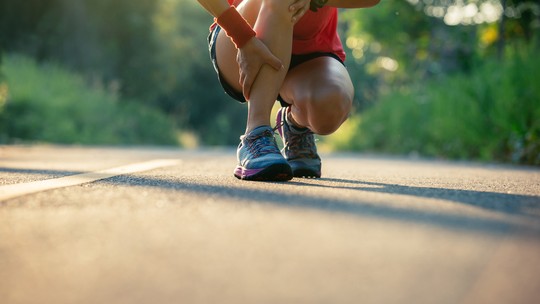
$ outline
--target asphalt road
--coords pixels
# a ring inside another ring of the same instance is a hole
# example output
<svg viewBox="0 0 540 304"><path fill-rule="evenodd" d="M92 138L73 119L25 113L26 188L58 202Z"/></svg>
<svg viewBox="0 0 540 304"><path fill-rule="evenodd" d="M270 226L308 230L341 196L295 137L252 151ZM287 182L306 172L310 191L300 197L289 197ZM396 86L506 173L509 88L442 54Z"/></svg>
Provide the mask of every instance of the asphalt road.
<svg viewBox="0 0 540 304"><path fill-rule="evenodd" d="M20 303L381 303L540 303L540 172L538 168L389 158L340 154L323 155L323 179L296 179L283 183L239 181L231 175L235 164L235 151L230 149L185 151L175 149L95 148L45 146L0 146L0 302L5 304Z"/></svg>

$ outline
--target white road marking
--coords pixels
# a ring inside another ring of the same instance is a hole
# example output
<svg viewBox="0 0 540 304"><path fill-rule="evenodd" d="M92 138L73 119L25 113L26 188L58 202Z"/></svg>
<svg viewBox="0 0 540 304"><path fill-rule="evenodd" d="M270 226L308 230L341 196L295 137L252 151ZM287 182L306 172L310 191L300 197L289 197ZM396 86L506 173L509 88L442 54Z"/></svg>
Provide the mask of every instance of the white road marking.
<svg viewBox="0 0 540 304"><path fill-rule="evenodd" d="M179 164L181 160L167 159L158 159L155 160L107 169L91 172L51 179L11 185L0 186L0 201L6 200L17 197L33 193L45 191L60 188L73 186L113 177L116 176L151 170L157 168L171 166Z"/></svg>

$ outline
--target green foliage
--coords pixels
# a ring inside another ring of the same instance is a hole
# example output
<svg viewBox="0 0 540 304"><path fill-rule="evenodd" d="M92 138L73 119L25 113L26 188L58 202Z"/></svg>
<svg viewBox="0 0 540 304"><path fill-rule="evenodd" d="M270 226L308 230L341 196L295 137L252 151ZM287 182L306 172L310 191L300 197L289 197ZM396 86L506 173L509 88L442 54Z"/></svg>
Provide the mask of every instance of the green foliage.
<svg viewBox="0 0 540 304"><path fill-rule="evenodd" d="M152 15L155 10L156 0L118 0L114 1L102 0L29 0L23 1L5 0L0 2L0 48L7 52L26 54L40 61L54 60L104 82L117 81L120 85L120 92L127 97L136 97L143 101L155 97L155 92L146 89L156 84L151 72L157 67L152 56L158 48L153 41Z"/></svg>
<svg viewBox="0 0 540 304"><path fill-rule="evenodd" d="M52 64L37 65L34 61L26 57L9 55L4 57L2 69L5 75L8 92L8 98L2 109L0 103L0 142L8 143L19 140L28 141L40 141L60 143L101 144L159 144L172 145L176 144L174 126L166 116L157 110L133 103L128 103L101 88L90 88L80 76Z"/></svg>
<svg viewBox="0 0 540 304"><path fill-rule="evenodd" d="M425 77L432 77L438 74L466 70L470 68L475 56L477 26L457 27L447 26L441 19L427 16L422 6L413 5L407 0L396 0L394 1L382 1L375 7L371 9L355 10L348 11L343 14L343 19L349 24L348 37L358 37L362 42L362 53L367 57L360 59L372 73L385 78L393 83L408 83L412 80ZM388 57L397 61L399 68L392 73L387 73L377 65L381 57Z"/></svg>
<svg viewBox="0 0 540 304"><path fill-rule="evenodd" d="M206 39L209 32L208 28L212 20L207 12L203 11L195 1L187 0L174 0L172 1L159 1L158 9L154 18L157 41L160 49L156 56L159 60L160 70L156 72L159 78L159 96L156 101L158 106L174 116L179 126L198 134L203 143L209 145L237 144L239 135L245 129L246 115L246 108L225 95L217 79L209 57Z"/></svg>
<svg viewBox="0 0 540 304"><path fill-rule="evenodd" d="M499 161L540 165L540 80L533 75L540 69L540 59L530 50L526 55L516 53L505 61L490 60L469 74L459 74L425 82L410 89L400 89L384 95L378 103L360 116L353 119L354 125L346 136L333 144L336 149L381 151L400 154L417 153L428 156L457 159L495 160Z"/></svg>
<svg viewBox="0 0 540 304"><path fill-rule="evenodd" d="M41 63L54 62L77 73L73 75L48 64L37 67L27 60L9 56L4 68L9 86L0 83L0 142L23 140L48 140L65 142L136 143L174 143L171 123L159 113L164 112L174 121L175 127L196 135L202 145L234 145L246 122L246 108L225 95L219 85L208 56L206 38L212 17L192 0L1 0L0 5L0 54L23 54ZM446 157L510 160L533 163L538 140L536 110L537 91L529 88L535 77L525 77L518 67L533 73L528 62L532 57L515 57L498 68L491 58L505 55L502 51L523 43L539 46L540 4L531 0L394 0L382 2L373 8L341 11L340 28L348 55L347 66L356 89L355 109L366 114L352 119L351 133L369 130L374 134L349 143L345 139L336 145L348 148L366 148L402 152L418 151L425 154ZM488 20L481 10L483 4L489 4L494 15ZM460 20L449 22L445 17L457 10ZM502 20L496 14L506 2L506 11ZM13 62L21 63L20 71ZM482 15L480 21L472 13ZM403 124L409 119L415 124ZM427 87L416 87L423 82Z"/></svg>
<svg viewBox="0 0 540 304"><path fill-rule="evenodd" d="M42 62L54 61L80 73L88 83L101 83L105 86L114 88L123 99L129 102L156 108L172 117L178 127L196 133L203 144L236 144L245 124L245 108L228 98L219 85L208 56L206 38L212 18L195 0L27 0L0 0L0 52L25 54Z"/></svg>

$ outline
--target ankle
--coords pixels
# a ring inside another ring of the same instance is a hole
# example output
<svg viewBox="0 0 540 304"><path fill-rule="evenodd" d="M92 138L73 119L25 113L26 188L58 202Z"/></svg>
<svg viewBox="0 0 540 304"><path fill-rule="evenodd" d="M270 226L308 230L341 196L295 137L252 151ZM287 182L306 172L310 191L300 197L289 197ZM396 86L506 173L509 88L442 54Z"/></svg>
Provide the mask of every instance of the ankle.
<svg viewBox="0 0 540 304"><path fill-rule="evenodd" d="M245 134L246 135L250 133L256 129L260 128L261 127L270 127L270 126L269 122L268 124L257 124L249 125L249 123L246 127Z"/></svg>
<svg viewBox="0 0 540 304"><path fill-rule="evenodd" d="M286 121L289 125L291 127L295 130L298 131L304 131L308 129L307 127L299 125L295 119L294 118L291 111L289 110L288 109L285 119Z"/></svg>

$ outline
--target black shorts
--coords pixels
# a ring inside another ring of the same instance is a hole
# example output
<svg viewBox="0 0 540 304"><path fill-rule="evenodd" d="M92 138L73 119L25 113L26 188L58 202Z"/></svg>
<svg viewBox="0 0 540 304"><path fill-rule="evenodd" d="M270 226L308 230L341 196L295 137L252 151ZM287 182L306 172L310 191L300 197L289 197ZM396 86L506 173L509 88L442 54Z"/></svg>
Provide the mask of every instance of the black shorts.
<svg viewBox="0 0 540 304"><path fill-rule="evenodd" d="M216 26L210 33L208 37L208 43L210 55L211 59L219 81L222 87L227 94L234 99L242 103L247 102L242 93L237 91L230 85L224 80L218 68L216 57L216 51L215 42L221 29L219 26ZM289 69L290 70L303 63L316 58L321 57L330 57L335 59L344 65L344 62L336 54L328 52L317 52L315 53L297 55L292 54ZM283 107L291 104L287 102L280 96L278 96L277 100L279 101Z"/></svg>

